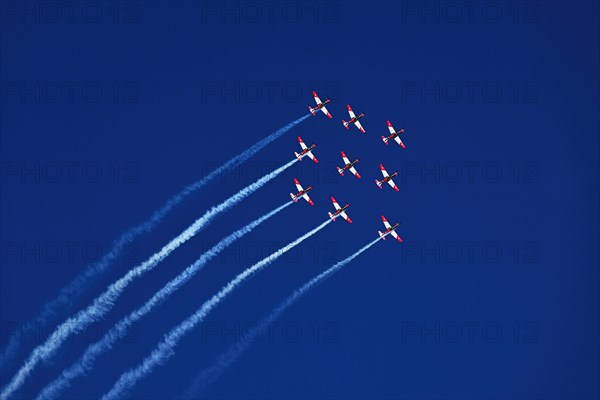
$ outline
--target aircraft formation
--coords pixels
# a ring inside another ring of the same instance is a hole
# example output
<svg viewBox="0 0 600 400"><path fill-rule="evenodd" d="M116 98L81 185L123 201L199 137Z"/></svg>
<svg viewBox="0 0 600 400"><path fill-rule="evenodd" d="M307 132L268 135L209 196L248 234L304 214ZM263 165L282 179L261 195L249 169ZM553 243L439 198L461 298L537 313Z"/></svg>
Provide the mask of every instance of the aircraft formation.
<svg viewBox="0 0 600 400"><path fill-rule="evenodd" d="M339 174L343 176L346 171L350 171L356 178L360 179L361 177L355 166L359 162L358 158L351 162L343 150L340 152L343 162L343 167L337 167ZM406 148L399 136L405 132L404 127L396 131L389 120L385 122L391 135L387 136L381 136L383 142L387 145L390 140L394 140L402 149ZM347 203L341 207L333 196L331 198L335 211L327 213L334 222L340 216L350 224L352 221L345 211L351 206ZM362 134L366 133L364 128L359 120L366 115L363 113L356 115L348 103L347 108L350 117L349 121L342 120L343 125L347 130L352 125L356 126ZM382 181L375 179L376 184L381 190L386 183L397 192L400 190L392 179L399 173L395 172L390 175L386 170L383 164L379 164L380 170L383 177ZM330 120L332 116L325 106L332 101L328 99L323 102L314 90L312 94L316 103L315 107L308 107L312 115L316 116L319 110L323 112ZM300 153L295 152L296 157L300 160L307 156L318 164L318 160L312 152L316 148L316 144L312 144L310 147L306 145L300 136L297 137L298 141L302 150ZM400 224L398 223L391 225L382 214L381 218L386 230L384 232L378 231L380 237L384 240L387 235L394 237L399 242L403 241L396 231ZM306 193L312 189L312 185L304 189L296 177L294 183L298 191L296 194L290 193L291 198L296 202L299 198L303 198L311 205L315 204Z"/></svg>

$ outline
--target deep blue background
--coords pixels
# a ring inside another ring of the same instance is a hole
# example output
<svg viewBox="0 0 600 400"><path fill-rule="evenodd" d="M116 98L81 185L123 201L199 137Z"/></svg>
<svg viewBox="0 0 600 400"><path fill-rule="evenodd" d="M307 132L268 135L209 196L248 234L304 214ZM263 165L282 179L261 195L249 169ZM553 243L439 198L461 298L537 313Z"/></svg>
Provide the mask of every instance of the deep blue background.
<svg viewBox="0 0 600 400"><path fill-rule="evenodd" d="M447 3L396 2L280 3L270 19L266 3L219 3L165 2L101 3L102 15L95 24L77 8L70 22L63 7L58 21L42 3L31 2L34 11L13 13L3 8L1 35L1 72L2 244L1 295L2 345L6 344L7 325L26 322L84 267L97 246L106 249L123 230L145 219L171 195L274 130L305 114L315 88L323 99L332 98L332 121L320 114L300 125L236 171L187 199L152 234L138 239L133 251L72 306L78 310L136 261L141 261L216 203L292 156L298 135L317 146L318 167L306 159L221 218L131 287L105 321L88 333L88 341L138 305L222 236L289 199L294 175L314 187L315 208L304 203L292 206L238 243L138 326L131 339L100 359L92 375L78 380L65 396L73 398L101 396L124 370L137 364L171 326L181 321L237 272L325 220L331 194L351 205L352 226L338 221L245 285L211 315L208 327L226 335L224 344L216 334L203 339L201 327L179 344L177 356L134 389L135 398L178 396L196 373L236 340L230 331L261 318L294 288L374 238L381 214L400 222L404 246L390 240L379 244L289 310L280 323L301 329L302 338L294 344L275 329L275 341L261 340L206 395L221 398L401 397L420 398L599 398L598 200L599 64L598 2L493 3L502 13L496 20L493 8L476 7L470 18L465 5L459 2L460 19ZM375 187L380 161L389 169L442 167L449 175L456 164L462 176L455 182L431 174L397 178L401 193ZM54 364L40 368L20 395L31 396L80 354L87 342L80 337L62 351ZM336 175L340 149L361 160L357 167L364 179ZM381 142L386 119L405 129L405 150ZM341 125L346 103L364 114L365 135ZM79 244L72 260L63 252L56 262L46 253L69 242ZM92 81L102 86L102 96L96 103L80 91ZM503 329L497 343L481 333L485 324ZM54 183L43 177L55 162L64 176ZM90 163L103 173L98 182L88 182L94 174L80 168ZM481 252L482 248L503 251L497 263ZM65 176L67 162L78 162L73 182ZM478 163L471 182L464 163ZM462 328L462 337L452 343L454 323ZM436 332L423 336L405 333L414 328ZM65 88L69 81L79 85L70 99ZM503 175L496 183L488 180L497 166ZM490 87L500 87L502 98L492 99ZM54 83L64 90L53 104ZM471 241L476 250L472 259L465 252ZM39 174L17 175L39 165ZM476 324L472 341L466 326ZM27 350L37 341L29 335ZM466 85L476 85L471 98ZM115 180L114 165L123 173ZM324 333L315 340L316 326Z"/></svg>

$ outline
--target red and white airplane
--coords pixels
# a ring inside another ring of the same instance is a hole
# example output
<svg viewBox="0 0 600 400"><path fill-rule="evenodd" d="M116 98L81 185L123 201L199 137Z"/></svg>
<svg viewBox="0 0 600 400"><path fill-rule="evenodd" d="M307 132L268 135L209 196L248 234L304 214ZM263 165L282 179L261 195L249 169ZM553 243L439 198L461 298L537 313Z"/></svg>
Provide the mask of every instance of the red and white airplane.
<svg viewBox="0 0 600 400"><path fill-rule="evenodd" d="M311 150L315 148L317 144L314 144L309 147L307 147L300 136L298 136L298 140L301 147L303 149L301 153L299 153L295 152L296 157L301 161L303 157L307 156L312 159L315 163L318 163L318 159L312 154Z"/></svg>
<svg viewBox="0 0 600 400"><path fill-rule="evenodd" d="M314 203L307 194L308 191L312 190L312 186L308 186L305 190L303 188L297 179L298 178L294 178L294 182L297 188L298 192L297 194L290 193L290 195L294 202L297 202L298 198L302 197L303 198L313 207Z"/></svg>
<svg viewBox="0 0 600 400"><path fill-rule="evenodd" d="M332 118L332 116L324 106L332 101L328 99L324 102L321 102L316 92L314 91L313 90L312 94L317 105L315 108L313 108L309 106L308 107L312 115L315 116L318 110L320 110L324 113L330 118Z"/></svg>
<svg viewBox="0 0 600 400"><path fill-rule="evenodd" d="M394 190L398 192L399 190L398 188L393 181L392 178L398 174L399 173L395 172L390 176L387 172L382 164L380 164L380 168L383 176L385 178L381 181L377 181L379 180L375 179L377 186L381 189L383 184L387 182Z"/></svg>
<svg viewBox="0 0 600 400"><path fill-rule="evenodd" d="M390 224L382 214L381 218L386 228L385 232L378 231L379 235L384 241L386 235L391 234L398 242L402 243L402 239L401 238L395 231L395 229L401 224L399 223L394 224L396 225L391 226Z"/></svg>
<svg viewBox="0 0 600 400"><path fill-rule="evenodd" d="M350 162L350 161L344 152L345 151L341 151L341 155L343 159L344 163L344 167L343 168L337 167L338 172L343 176L344 176L344 171L346 170L350 170L356 177L360 179L360 175L354 167L355 164L359 162L358 158L352 162Z"/></svg>
<svg viewBox="0 0 600 400"><path fill-rule="evenodd" d="M383 142L387 145L389 140L393 139L403 148L405 148L405 146L401 140L399 136L401 134L405 132L404 128L402 128L398 131L395 131L395 130L388 119L387 124L388 128L390 132L390 136L386 137L382 136L382 138Z"/></svg>
<svg viewBox="0 0 600 400"><path fill-rule="evenodd" d="M365 133L365 131L359 121L360 118L364 117L364 113L359 114L361 115L356 116L353 111L350 105L348 103L347 108L347 109L351 118L349 121L342 120L343 124L346 129L349 129L349 125L354 123L356 127L363 133Z"/></svg>
<svg viewBox="0 0 600 400"><path fill-rule="evenodd" d="M341 215L348 223L352 223L352 221L344 211L348 208L349 208L350 204L347 203L345 206L341 207L340 206L337 202L333 196L332 195L331 199L336 210L334 213L329 212L328 214L330 218L334 221L335 221L337 217Z"/></svg>

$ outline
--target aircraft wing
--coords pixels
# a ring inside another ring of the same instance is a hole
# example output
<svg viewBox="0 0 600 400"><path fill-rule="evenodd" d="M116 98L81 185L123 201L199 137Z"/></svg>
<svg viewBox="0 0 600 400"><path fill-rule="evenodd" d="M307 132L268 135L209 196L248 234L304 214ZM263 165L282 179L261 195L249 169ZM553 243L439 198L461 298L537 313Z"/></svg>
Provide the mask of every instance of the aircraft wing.
<svg viewBox="0 0 600 400"><path fill-rule="evenodd" d="M395 131L389 120L387 122L386 120L388 128L390 132L390 134L394 134L395 132Z"/></svg>
<svg viewBox="0 0 600 400"><path fill-rule="evenodd" d="M405 148L405 146L398 135L397 137L396 135L395 140L402 148Z"/></svg>
<svg viewBox="0 0 600 400"><path fill-rule="evenodd" d="M312 94L316 103L318 104L316 105L322 104L322 102L318 96L315 90L314 92L313 90Z"/></svg>
<svg viewBox="0 0 600 400"><path fill-rule="evenodd" d="M340 214L347 222L352 223L352 221L345 212L342 211Z"/></svg>
<svg viewBox="0 0 600 400"><path fill-rule="evenodd" d="M382 215L381 217L382 221L385 226L386 229L390 229L391 227L391 226L384 216Z"/></svg>
<svg viewBox="0 0 600 400"><path fill-rule="evenodd" d="M352 166L349 170L358 178L360 179L361 178L360 175L354 167Z"/></svg>
<svg viewBox="0 0 600 400"><path fill-rule="evenodd" d="M380 164L380 168L383 176L386 177L390 176L389 175L382 164Z"/></svg>
<svg viewBox="0 0 600 400"><path fill-rule="evenodd" d="M305 143L303 141L300 136L298 136L298 140L300 145L303 150L307 149L307 147Z"/></svg>
<svg viewBox="0 0 600 400"><path fill-rule="evenodd" d="M315 204L314 203L307 194L304 194L303 197L311 206Z"/></svg>
<svg viewBox="0 0 600 400"><path fill-rule="evenodd" d="M297 188L298 192L300 192L304 189L303 188L299 182L296 178L294 178L294 182Z"/></svg>
<svg viewBox="0 0 600 400"><path fill-rule="evenodd" d="M318 159L313 155L311 151L309 151L305 154L307 155L316 163L318 163Z"/></svg>
<svg viewBox="0 0 600 400"><path fill-rule="evenodd" d="M349 164L350 162L350 161L347 157L343 151L341 151L341 155L343 159L345 165Z"/></svg>
<svg viewBox="0 0 600 400"><path fill-rule="evenodd" d="M324 113L330 118L332 118L332 116L328 111L326 108L326 107L323 106L321 109L323 112Z"/></svg>
<svg viewBox="0 0 600 400"><path fill-rule="evenodd" d="M388 182L388 183L394 190L398 192L399 190L397 186L395 184L391 178Z"/></svg>
<svg viewBox="0 0 600 400"><path fill-rule="evenodd" d="M355 115L352 109L351 108L351 107L348 103L347 108L347 109L351 118L355 118Z"/></svg>
<svg viewBox="0 0 600 400"><path fill-rule="evenodd" d="M398 234L394 231L391 231L390 233L397 241L402 242L402 240Z"/></svg>
<svg viewBox="0 0 600 400"><path fill-rule="evenodd" d="M331 200L333 204L335 209L338 210L341 208L333 196L332 195Z"/></svg>
<svg viewBox="0 0 600 400"><path fill-rule="evenodd" d="M358 120L354 123L357 128L363 133L365 133L365 130L364 129Z"/></svg>

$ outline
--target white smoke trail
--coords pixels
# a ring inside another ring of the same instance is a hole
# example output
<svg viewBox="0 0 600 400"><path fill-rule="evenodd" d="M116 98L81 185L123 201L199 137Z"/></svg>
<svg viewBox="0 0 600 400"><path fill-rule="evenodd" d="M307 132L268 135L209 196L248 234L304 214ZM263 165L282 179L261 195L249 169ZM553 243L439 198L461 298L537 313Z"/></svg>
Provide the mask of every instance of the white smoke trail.
<svg viewBox="0 0 600 400"><path fill-rule="evenodd" d="M130 270L121 278L109 286L106 291L94 300L92 304L58 326L44 344L37 346L17 373L2 391L0 399L4 400L14 393L25 381L35 367L41 360L48 359L65 341L68 337L83 330L91 323L96 321L109 311L124 289L134 280L150 270L182 244L191 238L219 214L229 209L260 188L299 160L294 159L281 167L262 177L255 182L241 190L220 204L212 208L179 235L148 259L138 266Z"/></svg>
<svg viewBox="0 0 600 400"><path fill-rule="evenodd" d="M242 340L233 345L225 352L220 355L212 366L204 370L198 374L184 394L183 399L196 399L234 363L254 341ZM381 238L377 238L348 257L318 275L296 290L277 307L270 312L258 325L257 334L262 335L266 328L278 319L283 312L297 301L314 287L338 271L362 253L377 243Z"/></svg>
<svg viewBox="0 0 600 400"><path fill-rule="evenodd" d="M297 245L315 234L332 221L328 220L318 226L287 245L248 268L238 275L226 285L217 293L203 304L198 310L179 325L170 331L146 359L134 369L124 372L108 393L103 396L103 400L114 399L121 399L126 391L130 390L137 382L152 371L157 365L165 362L168 358L174 354L174 348L181 338L182 338L208 315L211 310L216 306L242 283L247 279L270 264L282 255Z"/></svg>
<svg viewBox="0 0 600 400"><path fill-rule="evenodd" d="M308 118L310 113L279 129L214 170L207 176L189 185L172 197L162 206L152 214L150 218L124 232L118 239L114 241L109 251L101 259L87 267L84 272L77 277L60 291L56 298L46 304L38 315L31 321L25 324L18 330L11 334L11 339L0 355L0 368L5 369L18 352L24 336L29 332L47 325L56 314L63 308L69 308L73 303L87 288L94 278L106 270L121 256L122 252L137 236L151 232L162 219L188 196L206 185L223 173L238 166L249 159L272 142Z"/></svg>
<svg viewBox="0 0 600 400"><path fill-rule="evenodd" d="M62 390L67 388L72 380L86 373L93 368L94 362L99 356L112 348L114 343L125 336L132 325L154 309L154 307L160 304L187 282L211 260L236 240L251 232L255 228L284 209L291 205L294 201L290 201L278 207L224 238L176 277L170 281L151 297L145 304L122 319L117 323L97 342L89 346L79 360L69 368L64 370L58 378L43 389L36 399L47 399L56 398Z"/></svg>

